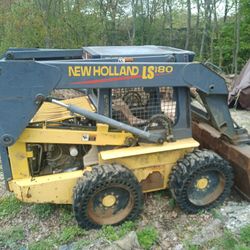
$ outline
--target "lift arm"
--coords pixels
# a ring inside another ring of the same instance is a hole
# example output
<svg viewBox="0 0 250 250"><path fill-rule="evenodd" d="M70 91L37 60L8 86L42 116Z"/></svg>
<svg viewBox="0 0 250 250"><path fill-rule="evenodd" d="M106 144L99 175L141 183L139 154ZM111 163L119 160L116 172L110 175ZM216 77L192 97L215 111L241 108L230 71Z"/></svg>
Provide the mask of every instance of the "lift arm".
<svg viewBox="0 0 250 250"><path fill-rule="evenodd" d="M1 118L0 123L0 144L6 147L12 145L17 139L28 124L42 103L53 89L81 89L104 88L149 87L162 87L166 86L175 87L193 87L197 89L204 103L213 126L232 142L238 143L239 133L234 127L227 105L227 88L223 78L210 70L202 64L198 63L168 63L146 62L130 63L90 61L40 61L40 62L28 60L6 60L2 59L0 63L0 114Z"/></svg>

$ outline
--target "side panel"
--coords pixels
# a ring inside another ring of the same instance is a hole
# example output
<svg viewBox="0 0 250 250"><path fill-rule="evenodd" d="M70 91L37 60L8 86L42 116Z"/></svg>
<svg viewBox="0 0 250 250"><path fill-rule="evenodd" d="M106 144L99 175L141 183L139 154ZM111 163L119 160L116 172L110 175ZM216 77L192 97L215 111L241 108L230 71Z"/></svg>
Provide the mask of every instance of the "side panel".
<svg viewBox="0 0 250 250"><path fill-rule="evenodd" d="M16 142L13 146L9 147L8 152L9 150L9 154L13 179L20 179L29 177L30 175L29 167L28 162L28 158L33 156L32 152L28 152L26 149L26 144L21 142Z"/></svg>
<svg viewBox="0 0 250 250"><path fill-rule="evenodd" d="M9 184L10 190L13 191L17 198L25 202L45 203L68 204L72 204L72 195L73 189L76 184L77 180L83 175L83 171L75 171L68 173L63 173L51 175L32 178L25 178L23 179L10 181Z"/></svg>
<svg viewBox="0 0 250 250"><path fill-rule="evenodd" d="M167 188L167 186L169 175L174 164L187 153L191 151L200 144L191 138L189 139L185 139L179 142L169 143L162 146L142 146L127 148L110 150L101 152L99 163L116 163L124 165L133 171L140 183L144 192L154 191ZM91 167L88 167L83 170L37 177L28 177L9 181L10 190L14 192L17 198L25 202L46 203L71 204L72 202L73 189L76 184L78 179L82 176L84 171L91 171Z"/></svg>
<svg viewBox="0 0 250 250"><path fill-rule="evenodd" d="M132 170L140 183L142 188L143 192L149 192L167 188L168 184L169 176L173 167L179 159L183 158L186 153L194 151L192 150L200 145L199 143L191 138L190 138L171 143L166 143L162 146L141 146L129 148L118 149L100 152L99 157L99 161L101 164L108 163L112 164L114 163L123 165Z"/></svg>
<svg viewBox="0 0 250 250"><path fill-rule="evenodd" d="M85 130L87 131L81 130L75 130L63 129L49 128L45 129L37 128L26 128L21 135L19 139L14 145L10 147L13 151L20 152L15 145L19 143L18 142L23 143L41 143L68 144L72 144L96 145L100 146L111 145L126 145L126 141L129 139L133 139L134 137L132 134L123 132L110 132L108 126L104 124L97 124L97 130L95 131ZM21 148L21 152L23 152L23 148Z"/></svg>

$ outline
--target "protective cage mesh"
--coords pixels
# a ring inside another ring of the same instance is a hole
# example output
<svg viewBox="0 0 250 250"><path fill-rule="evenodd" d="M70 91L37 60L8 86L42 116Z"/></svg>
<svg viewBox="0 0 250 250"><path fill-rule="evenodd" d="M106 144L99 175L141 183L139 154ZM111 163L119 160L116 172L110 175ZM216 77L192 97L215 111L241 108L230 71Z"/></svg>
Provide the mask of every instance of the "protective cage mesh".
<svg viewBox="0 0 250 250"><path fill-rule="evenodd" d="M175 94L174 93L174 89L170 87L147 87L141 88L128 88L112 89L112 118L118 121L131 125L135 127L141 127L145 126L150 118L155 115L159 114L167 116L171 120L174 125L177 118Z"/></svg>

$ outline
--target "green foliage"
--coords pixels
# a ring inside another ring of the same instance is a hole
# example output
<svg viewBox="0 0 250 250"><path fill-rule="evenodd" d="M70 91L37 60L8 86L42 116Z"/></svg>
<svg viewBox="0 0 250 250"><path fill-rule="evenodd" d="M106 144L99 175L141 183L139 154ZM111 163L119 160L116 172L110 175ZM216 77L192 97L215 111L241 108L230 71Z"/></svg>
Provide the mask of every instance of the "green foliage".
<svg viewBox="0 0 250 250"><path fill-rule="evenodd" d="M240 234L240 241L244 243L248 246L250 247L250 223L249 225L241 229Z"/></svg>
<svg viewBox="0 0 250 250"><path fill-rule="evenodd" d="M58 244L65 244L73 241L78 237L83 236L87 233L82 229L80 228L76 225L74 226L72 226L64 227L60 233L57 240Z"/></svg>
<svg viewBox="0 0 250 250"><path fill-rule="evenodd" d="M133 231L135 228L135 223L131 221L127 221L123 223L120 227L118 231L118 236L121 238L125 236L125 235L131 231Z"/></svg>
<svg viewBox="0 0 250 250"><path fill-rule="evenodd" d="M199 250L199 247L194 245L187 245L186 248L188 250Z"/></svg>
<svg viewBox="0 0 250 250"><path fill-rule="evenodd" d="M209 249L215 247L215 249L222 250L226 249L229 250L249 250L250 248L250 225L248 225L240 230L239 234L234 234L231 232L226 230L221 238L213 240L207 243L201 248L191 244L186 243L186 247L188 250Z"/></svg>
<svg viewBox="0 0 250 250"><path fill-rule="evenodd" d="M43 239L39 241L35 242L32 242L32 243L28 245L28 250L50 250L55 249L55 245L54 241L50 238L46 239Z"/></svg>
<svg viewBox="0 0 250 250"><path fill-rule="evenodd" d="M154 198L158 201L156 202L160 202L163 201L165 193L166 193L166 190L161 190L159 191L158 191L154 193Z"/></svg>
<svg viewBox="0 0 250 250"><path fill-rule="evenodd" d="M72 212L72 210L71 206L66 206L64 205L60 207L60 223L66 225L70 223L70 222L74 222L75 221L74 216Z"/></svg>
<svg viewBox="0 0 250 250"><path fill-rule="evenodd" d="M6 196L0 199L0 219L1 219L5 217L10 217L15 216L21 211L22 207L22 203L18 200L12 195L8 196Z"/></svg>
<svg viewBox="0 0 250 250"><path fill-rule="evenodd" d="M176 206L176 202L174 198L170 198L168 202L169 207L172 209L174 209Z"/></svg>
<svg viewBox="0 0 250 250"><path fill-rule="evenodd" d="M90 244L92 242L89 240L81 239L75 243L74 242L73 249L74 250L82 250L84 245L85 246L86 246Z"/></svg>
<svg viewBox="0 0 250 250"><path fill-rule="evenodd" d="M115 227L108 225L107 226L103 226L101 234L103 236L110 241L114 241L119 239L119 236L117 235L117 231Z"/></svg>
<svg viewBox="0 0 250 250"><path fill-rule="evenodd" d="M225 232L224 236L220 239L219 238L218 245L222 248L220 249L237 250L245 250L250 249L250 225L247 226L241 229L239 235L237 234L233 234L233 233L229 231L225 231Z"/></svg>
<svg viewBox="0 0 250 250"><path fill-rule="evenodd" d="M40 219L48 219L53 213L55 209L55 206L51 204L34 204L31 209L34 214Z"/></svg>
<svg viewBox="0 0 250 250"><path fill-rule="evenodd" d="M213 218L221 220L223 219L223 216L218 209L213 209L209 212L212 214Z"/></svg>
<svg viewBox="0 0 250 250"><path fill-rule="evenodd" d="M111 225L103 226L101 233L102 237L103 236L110 241L114 241L119 239L125 236L126 234L135 229L135 223L131 221L126 221L128 222L124 222L121 226L117 227L109 226Z"/></svg>
<svg viewBox="0 0 250 250"><path fill-rule="evenodd" d="M16 249L20 248L20 243L24 238L24 231L22 227L20 226L17 226L13 227L3 230L0 231L0 248L3 249L8 249L6 248L12 249Z"/></svg>
<svg viewBox="0 0 250 250"><path fill-rule="evenodd" d="M137 234L138 240L140 244L145 250L149 250L156 242L158 238L158 234L156 229L153 227L147 227L137 232Z"/></svg>
<svg viewBox="0 0 250 250"><path fill-rule="evenodd" d="M227 250L233 249L231 250L235 249L235 248L237 244L237 239L231 232L227 231L226 231L224 235L221 240L220 239L219 245L225 247L225 249L229 249Z"/></svg>
<svg viewBox="0 0 250 250"><path fill-rule="evenodd" d="M33 233L38 232L39 232L40 228L38 224L31 224L29 228L29 232Z"/></svg>

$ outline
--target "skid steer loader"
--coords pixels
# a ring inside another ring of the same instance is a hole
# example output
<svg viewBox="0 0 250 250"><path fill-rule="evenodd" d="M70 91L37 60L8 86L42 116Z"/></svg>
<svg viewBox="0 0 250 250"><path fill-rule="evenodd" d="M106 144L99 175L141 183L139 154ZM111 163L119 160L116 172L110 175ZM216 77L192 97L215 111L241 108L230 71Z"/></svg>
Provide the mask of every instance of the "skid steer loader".
<svg viewBox="0 0 250 250"><path fill-rule="evenodd" d="M203 65L193 61L194 56L193 52L168 47L154 46L113 46L111 47L87 47L72 50L56 49L9 49L0 59L0 149L4 175L7 187L19 199L25 202L42 203L72 204L74 213L79 226L86 228L97 228L103 225L116 225L124 221L138 218L143 206L143 193L169 188L178 205L187 213L194 213L220 205L229 194L233 184L233 171L229 163L211 150L198 150L199 143L192 138L190 94L190 88L196 88L207 112L196 109L192 111L198 116L208 118L214 128L221 133L224 140L236 145L249 142L247 131L234 125L227 107L227 90L224 80L218 75ZM72 98L64 98L65 93L73 94Z"/></svg>

